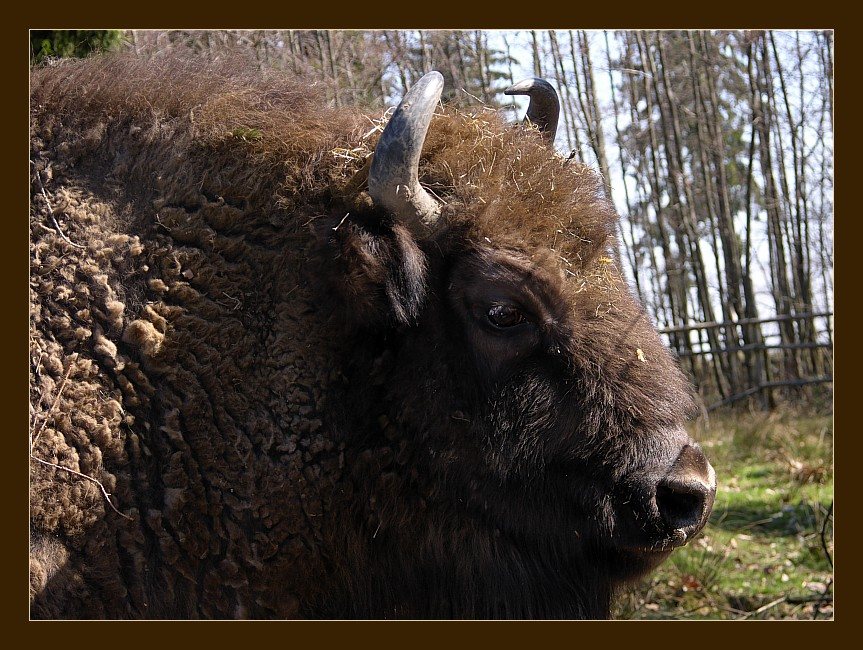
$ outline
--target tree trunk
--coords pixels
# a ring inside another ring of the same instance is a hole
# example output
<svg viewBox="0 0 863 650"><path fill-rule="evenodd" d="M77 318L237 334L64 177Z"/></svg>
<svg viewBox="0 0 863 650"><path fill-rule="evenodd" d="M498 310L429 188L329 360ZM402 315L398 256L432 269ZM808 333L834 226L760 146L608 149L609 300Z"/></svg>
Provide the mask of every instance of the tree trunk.
<svg viewBox="0 0 863 650"><path fill-rule="evenodd" d="M686 174L681 145L680 123L677 108L677 99L669 80L667 63L661 34L657 32L655 38L661 72L658 73L652 58L648 57L651 74L658 80L653 86L660 115L669 170L669 184L674 202L678 207L681 228L675 230L680 250L687 250L690 256L697 297L704 319L710 321L715 320L712 304L706 279L706 273L696 230L696 218L690 182ZM723 398L727 396L728 383L733 391L736 384L736 369L728 357L720 352L723 347L715 330L711 329L707 333L713 355L714 369L718 391ZM660 85L657 77L661 78L664 96L660 95Z"/></svg>
<svg viewBox="0 0 863 650"><path fill-rule="evenodd" d="M775 302L777 315L791 315L791 290L788 280L787 265L781 223L781 209L782 205L773 173L773 162L770 143L772 127L772 118L769 102L765 103L761 100L762 96L770 96L771 89L768 83L769 60L767 55L764 34L758 36L760 57L754 57L755 69L751 81L754 85L753 98L754 120L759 132L759 159L764 186L765 209L768 217L767 225L771 274L771 288ZM789 351L784 351L784 379L799 377L799 370L795 355ZM781 339L784 344L795 343L794 329L791 320L780 321L779 330ZM761 70L757 69L760 60Z"/></svg>
<svg viewBox="0 0 863 650"><path fill-rule="evenodd" d="M531 30L532 45L533 63L534 77L543 77L541 61L542 61L539 50L538 38L536 30Z"/></svg>
<svg viewBox="0 0 863 650"><path fill-rule="evenodd" d="M619 123L619 108L616 96L616 89L612 72L613 68L607 29L603 33L605 42L609 84L613 110L613 120L616 137L616 142L619 154L618 159L620 167L622 186L626 205L624 210L620 211L621 216L620 231L623 248L627 253L627 259L630 265L634 280L636 291L640 301L644 304L645 300L642 288L639 267L636 254L637 243L633 229L633 218L629 190L627 184L627 166L624 160L624 153L625 149ZM623 220L626 220L629 225L631 241L627 243L624 236Z"/></svg>
<svg viewBox="0 0 863 650"><path fill-rule="evenodd" d="M570 151L573 149L573 134L575 130L575 121L572 112L572 102L568 84L566 78L565 71L556 36L553 30L549 30L550 50L557 88L562 89L561 111L563 115L567 145Z"/></svg>
<svg viewBox="0 0 863 650"><path fill-rule="evenodd" d="M753 171L755 155L755 145L757 136L756 123L757 114L755 109L756 89L752 84L750 99L750 108L752 112L750 141L748 155L746 194L746 220L745 257L742 280L745 299L745 316L747 320L758 318L757 301L751 274L752 248L752 203ZM752 386L760 385L762 373L766 382L772 381L772 376L769 351L765 349L760 352L756 351L751 357L752 375ZM745 327L753 344L763 343L763 337L760 325L755 323ZM749 79L753 78L754 57L753 52L754 44L750 42L747 49L747 68ZM772 391L760 391L763 408L775 408L775 403Z"/></svg>
<svg viewBox="0 0 863 650"><path fill-rule="evenodd" d="M647 107L647 120L651 168L650 181L656 219L657 230L665 263L668 302L674 326L684 326L688 324L688 302L683 282L684 270L679 259L672 252L666 228L664 211L662 207L662 184L660 177L659 145L653 123L654 110L651 83L656 77L652 74L643 74L644 96ZM649 62L649 55L646 42L641 32L636 32L635 36L641 62L641 70L646 73L652 66ZM679 337L676 333L671 336L672 342L680 355L691 351L690 339L685 334Z"/></svg>

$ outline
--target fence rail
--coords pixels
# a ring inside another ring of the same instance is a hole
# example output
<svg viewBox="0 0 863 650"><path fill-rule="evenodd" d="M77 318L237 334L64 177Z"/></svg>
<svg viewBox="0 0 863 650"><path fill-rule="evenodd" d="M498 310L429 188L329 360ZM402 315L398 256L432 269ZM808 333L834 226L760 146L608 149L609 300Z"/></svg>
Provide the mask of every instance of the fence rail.
<svg viewBox="0 0 863 650"><path fill-rule="evenodd" d="M824 383L832 383L832 377L815 377L804 379L767 382L738 393L706 407L707 411L712 411L723 406L729 405L756 394L762 391L782 387L796 387Z"/></svg>
<svg viewBox="0 0 863 650"><path fill-rule="evenodd" d="M733 347L726 347L715 351L711 349L691 351L684 351L679 353L679 357L697 356L711 354L724 354L729 353L768 350L790 350L813 349L823 348L826 349L832 349L833 345L830 343L792 343L788 344L755 344Z"/></svg>
<svg viewBox="0 0 863 650"><path fill-rule="evenodd" d="M712 321L658 329L660 333L666 335L685 368L689 369L707 407L708 411L758 396L765 408L774 407L777 391L787 395L810 394L802 391L814 385L832 383L833 313L829 311L779 315L767 318L747 318L734 321ZM773 332L763 325L776 324ZM718 330L718 334L706 335L708 330Z"/></svg>
<svg viewBox="0 0 863 650"><path fill-rule="evenodd" d="M696 330L710 329L733 326L754 325L758 325L770 322L779 322L832 317L833 312L820 312L818 313L811 313L780 315L775 317L754 319L740 319L736 321L716 321L701 323L695 323L683 326L663 328L659 329L659 332L664 334L688 332Z"/></svg>

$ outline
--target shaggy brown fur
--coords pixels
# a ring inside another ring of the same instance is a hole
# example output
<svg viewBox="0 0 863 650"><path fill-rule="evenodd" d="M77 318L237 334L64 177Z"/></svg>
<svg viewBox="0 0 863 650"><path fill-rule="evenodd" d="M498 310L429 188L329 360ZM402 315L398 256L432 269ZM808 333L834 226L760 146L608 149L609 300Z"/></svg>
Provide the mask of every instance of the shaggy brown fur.
<svg viewBox="0 0 863 650"><path fill-rule="evenodd" d="M328 108L306 83L227 64L109 57L37 69L32 77L31 350L32 457L96 478L111 495L115 513L95 481L31 460L31 610L34 617L194 617L605 616L618 580L644 570L608 550L610 496L602 486L678 444L657 433L678 428L690 405L687 385L614 267L608 249L615 219L591 170L551 155L536 134L508 127L487 111L472 116L447 110L433 119L419 176L444 202L445 227L424 242L376 211L362 187L362 167L379 133L379 117ZM537 301L552 308L562 367L509 358L458 316L476 276L515 273L520 266L549 295ZM581 476L573 514L556 501L563 476ZM570 549L562 528L577 521L585 542ZM72 243L50 229L49 208ZM552 380L566 375L566 394Z"/></svg>

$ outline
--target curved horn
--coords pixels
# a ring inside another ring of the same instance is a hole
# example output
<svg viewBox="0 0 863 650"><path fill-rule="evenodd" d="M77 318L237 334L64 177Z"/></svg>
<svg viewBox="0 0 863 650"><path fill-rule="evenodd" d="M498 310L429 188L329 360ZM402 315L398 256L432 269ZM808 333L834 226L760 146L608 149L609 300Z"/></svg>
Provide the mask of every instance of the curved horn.
<svg viewBox="0 0 863 650"><path fill-rule="evenodd" d="M550 144L554 142L558 123L560 108L559 98L554 88L546 80L539 78L527 78L504 90L505 95L526 95L530 97L530 102L526 114L526 120L538 127L543 136Z"/></svg>
<svg viewBox="0 0 863 650"><path fill-rule="evenodd" d="M421 223L428 227L434 226L438 219L440 208L435 199L420 186L418 179L418 166L423 144L436 106L442 93L444 83L443 76L438 72L432 71L422 77L404 97L381 135L376 146L368 180L369 192L375 204L390 211L408 224Z"/></svg>

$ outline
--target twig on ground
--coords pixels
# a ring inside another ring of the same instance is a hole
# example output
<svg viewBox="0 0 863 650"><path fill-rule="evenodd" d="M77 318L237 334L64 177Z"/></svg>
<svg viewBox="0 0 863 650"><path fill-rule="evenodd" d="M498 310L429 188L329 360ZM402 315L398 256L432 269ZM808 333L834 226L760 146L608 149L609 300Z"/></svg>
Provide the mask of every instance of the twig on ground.
<svg viewBox="0 0 863 650"><path fill-rule="evenodd" d="M832 569L833 565L832 557L829 552L826 541L826 529L828 521L831 519L834 504L832 500L823 523L820 536L822 548L829 563Z"/></svg>
<svg viewBox="0 0 863 650"><path fill-rule="evenodd" d="M131 521L133 518L119 511L110 500L110 496L101 482L92 477L67 467L62 466L39 458L30 453L30 458L38 462L56 469L63 470L93 482L100 488L106 500L110 506L117 514Z"/></svg>
<svg viewBox="0 0 863 650"><path fill-rule="evenodd" d="M740 620L746 619L751 617L756 616L766 611L771 608L776 606L786 601L788 597L784 596L764 605L755 610L744 615Z"/></svg>
<svg viewBox="0 0 863 650"><path fill-rule="evenodd" d="M834 504L832 500L821 528L820 539L822 548L832 570L833 562L826 541L826 531L827 525L832 516ZM828 593L832 585L833 580L831 577L813 610L813 621L818 617L822 603L826 600Z"/></svg>

